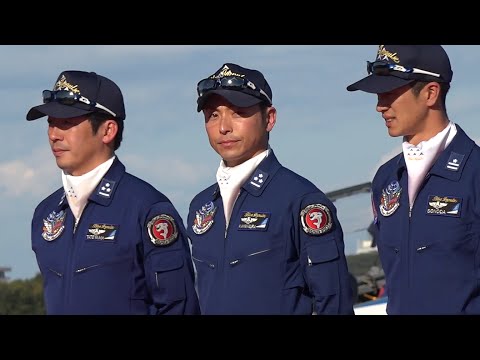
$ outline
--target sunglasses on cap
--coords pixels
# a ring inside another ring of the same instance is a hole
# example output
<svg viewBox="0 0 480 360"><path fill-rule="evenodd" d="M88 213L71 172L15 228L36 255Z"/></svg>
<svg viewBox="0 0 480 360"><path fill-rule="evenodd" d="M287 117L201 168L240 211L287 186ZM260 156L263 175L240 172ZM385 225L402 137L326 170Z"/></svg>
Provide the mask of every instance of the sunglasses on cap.
<svg viewBox="0 0 480 360"><path fill-rule="evenodd" d="M222 88L230 90L249 90L260 93L268 101L269 105L272 105L272 101L268 95L261 89L257 88L254 83L245 78L234 76L228 76L215 79L209 78L201 80L197 85L197 92L200 97L202 96L207 92L218 88Z"/></svg>
<svg viewBox="0 0 480 360"><path fill-rule="evenodd" d="M416 68L410 68L399 65L389 63L381 61L377 61L373 62L367 61L367 71L369 75L372 74L384 76L392 75L391 74L392 71L396 71L404 73L419 74L427 75L440 78L441 76L440 74L431 72L424 70Z"/></svg>
<svg viewBox="0 0 480 360"><path fill-rule="evenodd" d="M64 105L72 105L76 103L83 103L90 106L103 110L115 117L117 116L115 113L106 107L98 103L91 101L87 98L83 96L74 93L74 92L66 90L59 90L55 91L45 90L42 93L43 99L43 103L48 103L52 101L58 102Z"/></svg>

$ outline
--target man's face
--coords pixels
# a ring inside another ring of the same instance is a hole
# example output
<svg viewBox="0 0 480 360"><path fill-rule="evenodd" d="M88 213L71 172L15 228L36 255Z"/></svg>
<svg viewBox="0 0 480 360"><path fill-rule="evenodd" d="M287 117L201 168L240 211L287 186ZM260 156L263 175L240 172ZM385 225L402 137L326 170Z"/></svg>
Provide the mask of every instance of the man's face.
<svg viewBox="0 0 480 360"><path fill-rule="evenodd" d="M211 147L222 157L226 166L231 167L236 166L250 159L268 148L268 133L273 127L275 123L275 109L270 106L266 120L262 114L260 105L256 105L246 108L242 108L234 106L221 96L214 94L209 97L208 101L205 105L203 111L205 119L205 125Z"/></svg>
<svg viewBox="0 0 480 360"><path fill-rule="evenodd" d="M65 173L76 176L82 175L90 171L105 160L100 156L104 156L103 133L103 124L99 129L96 134L93 134L92 126L85 116L63 119L48 117L48 132L49 142L58 167L62 169Z"/></svg>
<svg viewBox="0 0 480 360"><path fill-rule="evenodd" d="M409 84L386 93L378 94L378 102L375 110L381 113L387 127L390 136L394 137L403 136L410 142L422 141L428 139L430 135L426 121L429 108L426 101L428 101L427 87L421 90L418 96L414 94L410 84Z"/></svg>

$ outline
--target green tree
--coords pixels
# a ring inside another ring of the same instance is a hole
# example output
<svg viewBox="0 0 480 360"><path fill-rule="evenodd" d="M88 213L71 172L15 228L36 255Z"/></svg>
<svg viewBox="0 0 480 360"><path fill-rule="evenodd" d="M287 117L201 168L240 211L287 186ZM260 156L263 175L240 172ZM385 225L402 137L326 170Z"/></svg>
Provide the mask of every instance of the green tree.
<svg viewBox="0 0 480 360"><path fill-rule="evenodd" d="M43 287L41 275L37 274L34 278L25 280L16 280L8 282L0 282L0 315L41 315L45 314L45 310L43 296Z"/></svg>

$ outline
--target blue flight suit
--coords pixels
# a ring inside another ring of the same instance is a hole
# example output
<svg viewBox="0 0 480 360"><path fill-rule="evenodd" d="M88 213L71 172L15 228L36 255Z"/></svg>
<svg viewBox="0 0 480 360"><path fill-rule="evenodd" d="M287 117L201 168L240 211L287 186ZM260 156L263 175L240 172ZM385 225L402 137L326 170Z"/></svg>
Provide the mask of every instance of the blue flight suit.
<svg viewBox="0 0 480 360"><path fill-rule="evenodd" d="M457 133L446 149L440 154L420 187L413 208L409 212L408 175L403 153L398 155L380 167L372 183L372 202L376 226L378 230L377 243L380 259L386 275L386 290L388 297L387 314L480 314L480 149L457 124Z"/></svg>
<svg viewBox="0 0 480 360"><path fill-rule="evenodd" d="M311 315L313 311L318 314L353 314L353 295L344 251L343 232L336 215L336 209L323 192L309 181L281 165L272 150L242 186L231 215L230 223L227 230L223 208L223 204L218 185L214 184L197 195L190 204L187 229L192 243L192 255L197 273L197 282L201 314L288 314Z"/></svg>
<svg viewBox="0 0 480 360"><path fill-rule="evenodd" d="M146 182L126 172L123 164L116 157L113 164L92 194L75 229L75 221L62 187L41 202L35 210L32 222L32 244L44 282L44 295L47 314L199 314L199 306L194 284L194 274L188 240L182 220L170 200Z"/></svg>

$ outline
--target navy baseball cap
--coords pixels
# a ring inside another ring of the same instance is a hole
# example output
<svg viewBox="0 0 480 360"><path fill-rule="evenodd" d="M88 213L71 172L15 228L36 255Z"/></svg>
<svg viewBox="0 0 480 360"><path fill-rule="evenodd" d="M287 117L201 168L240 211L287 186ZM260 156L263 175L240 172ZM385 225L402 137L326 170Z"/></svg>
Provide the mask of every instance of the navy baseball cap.
<svg viewBox="0 0 480 360"><path fill-rule="evenodd" d="M200 81L197 85L197 92L198 96L197 103L197 112L201 112L211 94L216 94L223 97L232 104L239 107L249 107L264 101L270 106L272 105L272 91L267 81L261 72L256 70L248 69L232 63L225 63L214 74L207 78Z"/></svg>
<svg viewBox="0 0 480 360"><path fill-rule="evenodd" d="M388 92L413 82L416 81L433 81L443 83L450 83L454 74L447 54L441 45L380 45L377 52L376 60L373 62L367 62L367 68L368 76L348 86L347 90L352 91L360 90L365 92L378 94Z"/></svg>
<svg viewBox="0 0 480 360"><path fill-rule="evenodd" d="M46 116L51 116L57 118L70 118L82 116L96 112L106 113L111 115L118 120L124 120L126 117L122 92L118 86L111 80L94 72L89 72L73 70L63 71L58 77L53 87L53 91L47 90L43 90L43 104L31 108L25 117L29 121Z"/></svg>

